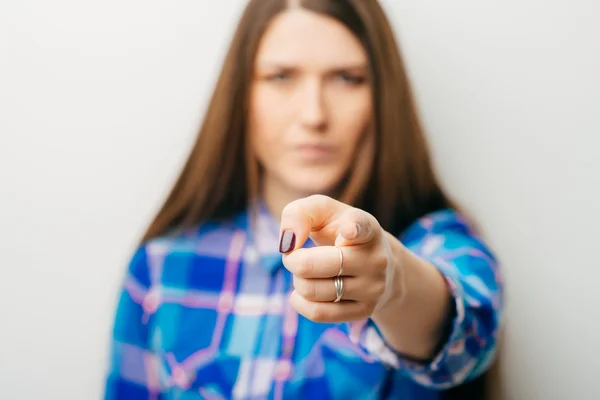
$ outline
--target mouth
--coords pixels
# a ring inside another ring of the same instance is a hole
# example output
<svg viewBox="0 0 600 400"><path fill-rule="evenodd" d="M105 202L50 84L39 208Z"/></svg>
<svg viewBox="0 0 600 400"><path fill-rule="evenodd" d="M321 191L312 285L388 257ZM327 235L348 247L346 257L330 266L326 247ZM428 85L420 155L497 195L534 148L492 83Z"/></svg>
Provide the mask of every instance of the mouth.
<svg viewBox="0 0 600 400"><path fill-rule="evenodd" d="M302 144L294 147L294 152L304 159L312 161L327 161L333 157L335 153L335 148L332 146L312 144Z"/></svg>

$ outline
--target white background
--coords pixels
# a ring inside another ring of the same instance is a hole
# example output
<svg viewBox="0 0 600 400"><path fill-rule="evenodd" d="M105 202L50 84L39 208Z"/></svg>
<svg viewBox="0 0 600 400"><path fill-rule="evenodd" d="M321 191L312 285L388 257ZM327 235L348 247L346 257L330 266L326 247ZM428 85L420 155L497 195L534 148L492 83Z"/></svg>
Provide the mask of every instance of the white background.
<svg viewBox="0 0 600 400"><path fill-rule="evenodd" d="M0 0L0 280L0 399L97 399L101 396L117 288L134 245L179 170L196 131L243 1L162 1ZM595 399L600 362L600 290L599 221L600 167L600 3L596 0L417 1L389 0L384 2L398 32L444 186L473 214L504 264L508 290L507 329L501 359L501 375L506 399Z"/></svg>

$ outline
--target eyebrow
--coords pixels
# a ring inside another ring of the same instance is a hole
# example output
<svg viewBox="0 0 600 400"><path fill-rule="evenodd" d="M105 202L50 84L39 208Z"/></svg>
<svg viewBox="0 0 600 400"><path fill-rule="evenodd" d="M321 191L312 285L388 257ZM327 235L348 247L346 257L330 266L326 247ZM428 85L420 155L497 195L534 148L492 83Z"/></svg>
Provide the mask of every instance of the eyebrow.
<svg viewBox="0 0 600 400"><path fill-rule="evenodd" d="M288 63L274 62L270 61L260 62L260 60L257 64L258 67L263 68L268 68L284 70L297 70L298 68L296 65ZM358 70L362 71L368 69L368 63L351 63L347 64L343 64L335 65L327 70L334 71L349 71Z"/></svg>

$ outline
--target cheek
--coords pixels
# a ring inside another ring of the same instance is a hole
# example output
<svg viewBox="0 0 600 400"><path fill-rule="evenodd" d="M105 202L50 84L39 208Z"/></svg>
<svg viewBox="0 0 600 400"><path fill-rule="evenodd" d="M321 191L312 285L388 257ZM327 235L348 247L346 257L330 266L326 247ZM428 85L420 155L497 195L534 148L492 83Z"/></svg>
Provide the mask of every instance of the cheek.
<svg viewBox="0 0 600 400"><path fill-rule="evenodd" d="M332 119L335 124L335 133L337 141L343 148L345 157L352 157L363 136L368 129L373 117L372 104L370 93L365 93L359 96L345 98L345 100L340 98L335 108L332 108Z"/></svg>
<svg viewBox="0 0 600 400"><path fill-rule="evenodd" d="M251 95L249 118L248 133L250 137L252 147L261 164L270 163L277 159L283 144L283 134L286 123L286 118L280 107L277 105L272 96L263 90L254 90ZM277 110L277 112L272 111Z"/></svg>

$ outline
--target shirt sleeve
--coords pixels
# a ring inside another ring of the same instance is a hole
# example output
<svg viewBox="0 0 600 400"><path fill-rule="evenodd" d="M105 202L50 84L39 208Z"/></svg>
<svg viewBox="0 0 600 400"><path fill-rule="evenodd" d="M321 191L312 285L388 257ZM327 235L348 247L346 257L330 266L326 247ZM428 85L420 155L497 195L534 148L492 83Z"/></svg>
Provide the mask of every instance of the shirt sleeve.
<svg viewBox="0 0 600 400"><path fill-rule="evenodd" d="M502 282L496 259L484 243L473 231L465 220L455 212L450 210L444 210L429 215L419 220L404 233L400 239L409 250L436 266L444 276L453 299L454 312L449 334L441 349L430 362L422 363L411 360L398 353L387 343L371 319L351 324L349 328L351 339L373 358L409 377L418 384L435 389L444 389L461 384L482 374L491 365L496 352L503 302Z"/></svg>
<svg viewBox="0 0 600 400"><path fill-rule="evenodd" d="M152 290L147 259L147 250L141 246L135 253L130 262L119 296L110 349L109 367L104 396L104 400L122 400L152 399L159 400L166 398L159 382L159 362L151 347L150 327L153 321L153 312L157 302Z"/></svg>

